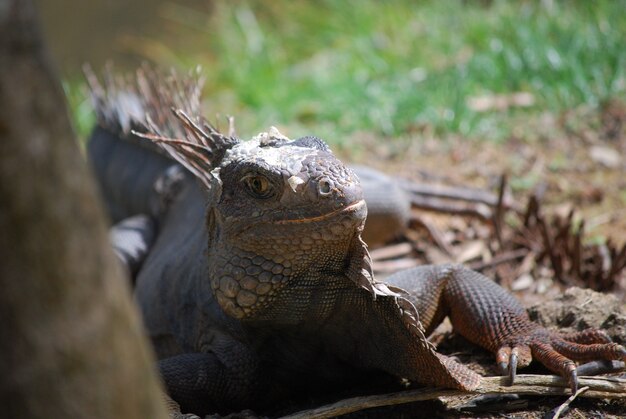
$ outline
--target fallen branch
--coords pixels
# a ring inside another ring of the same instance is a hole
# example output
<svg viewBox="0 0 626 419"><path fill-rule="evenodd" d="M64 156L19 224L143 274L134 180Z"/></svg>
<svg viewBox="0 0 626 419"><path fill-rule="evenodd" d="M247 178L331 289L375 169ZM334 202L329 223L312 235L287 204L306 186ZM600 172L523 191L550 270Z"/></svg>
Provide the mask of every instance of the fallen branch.
<svg viewBox="0 0 626 419"><path fill-rule="evenodd" d="M445 397L461 396L465 397L471 394L512 394L546 396L565 396L570 394L569 384L561 377L545 375L518 375L514 386L507 385L508 377L483 377L480 387L472 392L447 389L418 389L378 395L356 397L342 400L332 404L313 409L302 411L283 417L283 419L320 418L328 418L376 407L396 405ZM578 397L612 399L626 399L626 379L607 377L579 377L579 386L590 388Z"/></svg>
<svg viewBox="0 0 626 419"><path fill-rule="evenodd" d="M562 413L567 409L568 409L570 404L580 395L589 389L587 386L580 388L577 392L569 397L564 403L559 406L554 415L552 419L559 419Z"/></svg>

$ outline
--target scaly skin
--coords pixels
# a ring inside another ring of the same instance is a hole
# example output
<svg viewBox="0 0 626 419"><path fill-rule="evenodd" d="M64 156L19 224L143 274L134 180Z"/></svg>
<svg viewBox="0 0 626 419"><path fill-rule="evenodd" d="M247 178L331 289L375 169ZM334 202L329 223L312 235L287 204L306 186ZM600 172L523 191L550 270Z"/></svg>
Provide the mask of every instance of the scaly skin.
<svg viewBox="0 0 626 419"><path fill-rule="evenodd" d="M492 281L479 274L461 266L444 265L421 267L400 272L387 279L389 283L405 289L421 315L420 319L428 334L448 315L455 329L467 339L487 349L496 355L496 361L503 372L509 374L513 383L517 368L529 365L533 358L539 361L551 370L567 379L574 393L577 388L576 362L588 362L594 360L626 360L626 349L615 343L601 330L589 329L574 334L561 334L550 331L530 321L527 312L516 299ZM425 293L430 298L422 298Z"/></svg>
<svg viewBox="0 0 626 419"><path fill-rule="evenodd" d="M204 413L233 411L250 408L268 412L277 401L351 388L367 391L367 385L404 378L422 384L471 390L480 384L480 376L435 351L425 337L448 315L457 331L495 354L498 363L514 377L517 366L527 365L533 357L569 380L573 390L576 386L575 361L626 358L626 351L595 330L562 337L531 322L518 302L496 284L479 274L459 266L423 267L399 273L383 284L372 277L371 262L361 235L367 212L358 178L333 155L324 142L311 136L292 141L272 130L246 142L219 133L201 120L178 111L180 121L175 140L154 133L149 135L201 181L197 183L188 172L178 184L176 196L157 212L158 235L138 273L135 292L160 361L160 368L169 393L185 412ZM100 114L116 103L104 101Z"/></svg>

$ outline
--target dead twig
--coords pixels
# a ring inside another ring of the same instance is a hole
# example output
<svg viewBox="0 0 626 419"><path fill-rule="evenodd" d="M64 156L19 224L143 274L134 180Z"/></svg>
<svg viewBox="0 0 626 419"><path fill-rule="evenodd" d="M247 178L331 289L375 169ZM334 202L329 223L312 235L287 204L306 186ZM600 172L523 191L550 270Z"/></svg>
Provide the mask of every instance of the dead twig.
<svg viewBox="0 0 626 419"><path fill-rule="evenodd" d="M445 241L441 232L433 223L424 217L420 216L412 216L411 220L409 225L414 228L419 226L424 228L427 232L436 245L448 256L452 256L452 250L449 245Z"/></svg>
<svg viewBox="0 0 626 419"><path fill-rule="evenodd" d="M471 270L481 271L485 269L494 267L504 263L510 262L522 258L528 254L529 250L522 248L500 254L494 257L490 261L486 262L479 261L471 263L467 265Z"/></svg>
<svg viewBox="0 0 626 419"><path fill-rule="evenodd" d="M459 390L441 389L420 389L377 395L350 398L317 408L298 412L284 417L282 419L321 418L328 418L375 407L395 405L434 399L442 397L466 396L470 394L512 394L550 396L561 396L569 394L569 385L562 377L543 375L517 375L515 386L508 386L508 377L483 377L480 387L473 392L464 392ZM590 398L619 399L626 399L626 379L622 379L607 377L579 377L579 384L589 389L585 392L575 395Z"/></svg>
<svg viewBox="0 0 626 419"><path fill-rule="evenodd" d="M605 244L584 244L585 228L585 223L582 219L577 227L574 218L574 212L570 211L566 217L553 215L549 218L542 214L539 198L532 195L523 216L523 227L518 228L509 242L519 246L534 250L537 255L536 260L539 266L545 258L554 273L554 277L562 284L588 287L597 291L610 291L618 285L619 276L626 266L626 245L619 248L609 241Z"/></svg>
<svg viewBox="0 0 626 419"><path fill-rule="evenodd" d="M495 209L493 216L493 221L495 236L498 243L499 249L503 249L503 233L504 211L504 195L507 183L507 178L504 173L500 178L498 199L496 204Z"/></svg>
<svg viewBox="0 0 626 419"><path fill-rule="evenodd" d="M560 416L568 407L575 399L577 397L581 394L588 390L590 388L587 386L580 388L577 392L568 398L565 402L561 404L555 412L554 417L553 415L552 419L558 419Z"/></svg>

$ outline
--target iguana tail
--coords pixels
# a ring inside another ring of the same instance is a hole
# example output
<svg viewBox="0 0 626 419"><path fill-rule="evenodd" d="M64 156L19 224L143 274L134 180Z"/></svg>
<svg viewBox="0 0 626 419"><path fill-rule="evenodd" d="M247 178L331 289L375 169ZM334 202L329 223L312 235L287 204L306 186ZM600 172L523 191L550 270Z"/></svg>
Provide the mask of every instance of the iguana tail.
<svg viewBox="0 0 626 419"><path fill-rule="evenodd" d="M105 71L103 85L89 68L85 69L98 124L90 136L87 149L88 156L111 219L114 223L137 214L157 216L169 183L174 179L184 176L184 171L159 147L152 142L133 134L157 131L173 138L180 138L180 123L172 113L172 109L180 109L191 115L200 114L200 96L202 81L198 76L180 77L175 74L162 74L144 65L138 70L135 77L129 78L114 77L111 71Z"/></svg>

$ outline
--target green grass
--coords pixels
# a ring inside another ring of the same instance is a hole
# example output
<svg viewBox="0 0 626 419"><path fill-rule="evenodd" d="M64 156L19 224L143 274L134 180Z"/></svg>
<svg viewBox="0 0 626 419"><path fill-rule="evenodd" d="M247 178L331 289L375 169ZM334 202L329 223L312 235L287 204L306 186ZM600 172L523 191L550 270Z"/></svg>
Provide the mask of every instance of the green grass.
<svg viewBox="0 0 626 419"><path fill-rule="evenodd" d="M86 90L86 86L82 85L82 81L75 83L64 82L63 87L67 101L69 107L74 128L80 139L85 139L88 134L95 124L96 122L95 114L93 112L91 100L88 97ZM81 146L85 145L83 141L80 141Z"/></svg>
<svg viewBox="0 0 626 419"><path fill-rule="evenodd" d="M303 1L277 0L272 2L250 1L216 2L211 15L201 16L173 6L165 10L166 18L185 27L184 37L175 42L176 48L146 48L145 55L161 64L182 67L202 65L207 79L206 95L210 112L236 115L240 131L249 134L273 124L286 127L290 136L316 133L335 143L358 131L371 131L389 138L427 129L442 137L451 134L498 141L510 135L512 119L526 114L530 117L546 111L555 112L584 105L592 107L611 97L626 98L626 0L590 1L554 1L552 8L539 1L375 1ZM508 95L515 92L530 92L536 100L531 108L478 112L467 107L468 98L496 94Z"/></svg>

